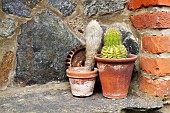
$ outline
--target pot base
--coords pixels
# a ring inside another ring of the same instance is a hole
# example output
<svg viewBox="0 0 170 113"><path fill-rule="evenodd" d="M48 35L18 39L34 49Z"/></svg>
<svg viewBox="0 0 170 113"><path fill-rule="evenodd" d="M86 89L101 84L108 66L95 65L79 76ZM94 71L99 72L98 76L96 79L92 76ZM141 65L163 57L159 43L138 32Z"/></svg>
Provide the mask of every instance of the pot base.
<svg viewBox="0 0 170 113"><path fill-rule="evenodd" d="M126 98L127 96L127 94L107 94L103 93L103 96L107 98L113 99Z"/></svg>
<svg viewBox="0 0 170 113"><path fill-rule="evenodd" d="M74 96L82 97L89 96L93 94L94 86L96 78L87 78L89 79L86 78L82 79L84 78L79 79L75 78L69 78L70 83L71 87L71 91Z"/></svg>

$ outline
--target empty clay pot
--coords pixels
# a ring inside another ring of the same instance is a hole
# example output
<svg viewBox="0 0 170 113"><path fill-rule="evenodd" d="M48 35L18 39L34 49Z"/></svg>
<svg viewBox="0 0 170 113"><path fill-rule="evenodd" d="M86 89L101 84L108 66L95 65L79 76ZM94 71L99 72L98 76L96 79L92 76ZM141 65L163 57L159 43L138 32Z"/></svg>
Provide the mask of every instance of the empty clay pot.
<svg viewBox="0 0 170 113"><path fill-rule="evenodd" d="M71 67L67 69L66 72L66 73L69 78L70 85L71 87L71 91L74 96L76 96L83 97L92 95L94 90L95 80L96 82L96 77L98 76L98 72L96 68L95 67L94 71L83 71L86 69L83 67Z"/></svg>
<svg viewBox="0 0 170 113"><path fill-rule="evenodd" d="M125 98L127 95L130 84L132 72L133 70L135 60L136 62L137 56L135 55L130 54L127 58L116 59L102 58L98 55L95 56L95 60L97 61L97 65L99 73L99 77L101 82L102 88L103 96L109 98Z"/></svg>

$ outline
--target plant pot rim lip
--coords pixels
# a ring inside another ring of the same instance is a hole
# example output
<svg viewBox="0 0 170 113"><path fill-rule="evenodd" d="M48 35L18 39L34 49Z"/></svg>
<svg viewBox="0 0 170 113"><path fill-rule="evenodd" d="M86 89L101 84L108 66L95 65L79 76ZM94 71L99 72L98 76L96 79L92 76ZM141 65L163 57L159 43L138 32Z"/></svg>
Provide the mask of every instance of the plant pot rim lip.
<svg viewBox="0 0 170 113"><path fill-rule="evenodd" d="M99 57L102 55L100 54L96 54L98 55L94 55L96 56L94 57L96 61L101 62L118 62L116 63L121 62L135 62L137 60L138 56L133 54L128 54L127 58L122 58L118 59L112 58L103 58Z"/></svg>
<svg viewBox="0 0 170 113"><path fill-rule="evenodd" d="M98 76L98 69L96 68L95 67L93 71L83 72L78 72L73 70L69 70L71 69L75 68L73 69L79 69L80 70L86 68L84 67L68 67L70 68L66 69L66 73L68 77L73 78L93 78Z"/></svg>

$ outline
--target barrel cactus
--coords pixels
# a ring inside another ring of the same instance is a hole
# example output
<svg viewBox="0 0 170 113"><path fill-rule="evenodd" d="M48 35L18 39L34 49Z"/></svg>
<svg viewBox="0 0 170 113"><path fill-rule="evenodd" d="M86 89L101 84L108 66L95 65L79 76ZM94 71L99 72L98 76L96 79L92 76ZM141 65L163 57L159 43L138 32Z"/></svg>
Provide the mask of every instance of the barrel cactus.
<svg viewBox="0 0 170 113"><path fill-rule="evenodd" d="M104 37L104 45L101 52L102 58L126 58L128 53L125 47L122 43L121 36L121 34L119 30L115 28L109 28L106 32L106 33Z"/></svg>

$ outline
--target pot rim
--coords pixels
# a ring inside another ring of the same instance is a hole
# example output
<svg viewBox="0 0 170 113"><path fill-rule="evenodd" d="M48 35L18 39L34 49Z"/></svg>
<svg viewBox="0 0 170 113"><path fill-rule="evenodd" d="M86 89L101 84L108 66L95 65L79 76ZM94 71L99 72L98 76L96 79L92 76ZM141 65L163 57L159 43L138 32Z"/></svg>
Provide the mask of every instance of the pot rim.
<svg viewBox="0 0 170 113"><path fill-rule="evenodd" d="M111 63L109 62L113 62L117 63L116 62L120 63L123 62L121 63L131 62L135 62L137 60L138 56L133 54L128 54L127 58L122 58L118 59L114 58L103 58L99 57L102 55L100 54L96 54L98 55L94 55L96 56L94 57L96 61L101 62L106 62Z"/></svg>
<svg viewBox="0 0 170 113"><path fill-rule="evenodd" d="M82 72L78 71L75 70L81 70L85 68L86 67L68 67L70 68L66 69L66 73L68 77L73 78L93 78L98 76L98 69L96 68L95 67L93 71Z"/></svg>

